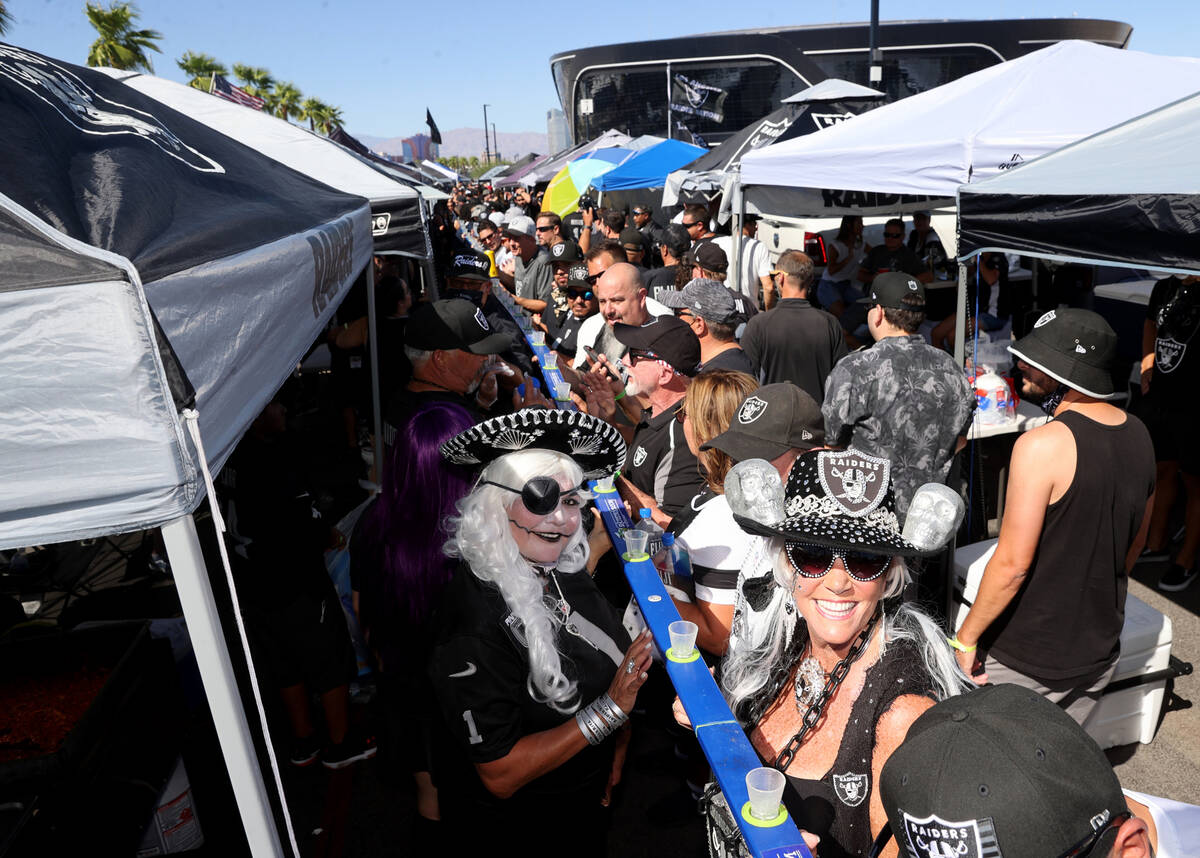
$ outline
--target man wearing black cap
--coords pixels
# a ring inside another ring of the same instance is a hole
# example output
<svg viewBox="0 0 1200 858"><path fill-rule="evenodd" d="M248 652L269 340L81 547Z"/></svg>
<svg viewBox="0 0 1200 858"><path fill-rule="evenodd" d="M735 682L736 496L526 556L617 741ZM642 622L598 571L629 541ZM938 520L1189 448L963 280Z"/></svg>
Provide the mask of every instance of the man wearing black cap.
<svg viewBox="0 0 1200 858"><path fill-rule="evenodd" d="M509 313L492 293L492 282L488 274L490 262L486 255L472 249L460 248L450 259L443 297L464 299L483 309L487 321L493 333L502 333L508 336L510 345L501 353L505 360L525 373L532 372L532 356L523 334L511 317Z"/></svg>
<svg viewBox="0 0 1200 858"><path fill-rule="evenodd" d="M1155 799L1123 791L1105 755L1089 735L1058 708L1026 688L1007 684L986 687L940 702L921 715L882 768L878 788L889 825L876 842L875 856L891 836L902 858L982 858L1047 858L1054 855L1099 858L1166 858L1194 853L1195 841L1181 840L1170 812L1156 813L1135 798ZM1196 825L1195 808L1182 806L1181 828Z"/></svg>
<svg viewBox="0 0 1200 858"><path fill-rule="evenodd" d="M876 344L871 348L851 353L839 361L827 379L823 409L830 446L851 447L891 460L898 515L905 516L914 491L925 482L946 482L954 454L963 446L975 406L975 396L964 374L949 354L928 344L917 332L925 317L925 286L912 276L895 272L878 275L860 303L868 305L867 325Z"/></svg>
<svg viewBox="0 0 1200 858"><path fill-rule="evenodd" d="M646 255L646 248L644 236L639 230L633 227L627 227L620 232L619 240L625 252L628 262L636 267L644 282L649 271L644 263Z"/></svg>
<svg viewBox="0 0 1200 858"><path fill-rule="evenodd" d="M951 643L963 668L979 681L1012 682L1041 693L1083 724L1109 680L1118 658L1129 571L1146 539L1155 488L1154 452L1148 432L1140 420L1106 401L1115 396L1110 366L1117 350L1117 337L1106 321L1095 312L1062 308L1044 314L1026 336L1009 347L1023 375L1023 396L1043 398L1042 408L1055 419L1020 436L1012 451L1005 514L994 554L985 568L974 604Z"/></svg>
<svg viewBox="0 0 1200 858"><path fill-rule="evenodd" d="M647 260L648 268L660 267L664 264L658 249L663 237L663 230L652 218L652 210L648 205L637 204L632 211L632 219L635 227L642 233L645 245L649 250Z"/></svg>
<svg viewBox="0 0 1200 858"><path fill-rule="evenodd" d="M685 261L692 266L692 276L705 278L724 283L727 277L729 263L726 253L713 240L696 243L685 256Z"/></svg>
<svg viewBox="0 0 1200 858"><path fill-rule="evenodd" d="M676 413L700 361L700 345L693 331L680 320L668 316L657 318L642 327L618 323L614 327L614 335L628 350L622 359L631 379L617 398L632 397L644 408L642 421L630 432L627 427L617 426L630 437L628 458L621 487L627 499L637 506L651 508L662 526L698 493L704 482L695 457L689 449ZM594 372L585 376L589 412L615 423L616 405L611 388L602 374Z"/></svg>
<svg viewBox="0 0 1200 858"><path fill-rule="evenodd" d="M701 363L698 373L722 369L737 371L754 376L754 368L735 339L736 327L744 318L738 309L734 293L718 281L697 277L689 282L682 291L663 292L662 302L675 311L677 317L690 326L700 342Z"/></svg>
<svg viewBox="0 0 1200 858"><path fill-rule="evenodd" d="M819 403L824 400L826 379L833 367L848 351L838 318L811 305L807 296L813 280L813 263L805 253L790 249L781 255L772 274L782 300L770 311L758 314L748 321L740 343L756 369L763 384L790 381L806 391Z"/></svg>
<svg viewBox="0 0 1200 858"><path fill-rule="evenodd" d="M585 260L575 241L561 240L548 245L550 264L553 272L551 301L541 315L541 321L548 326L561 324L567 317L569 310L566 294L568 273L571 267L582 264ZM539 220L547 216L543 215Z"/></svg>
<svg viewBox="0 0 1200 858"><path fill-rule="evenodd" d="M547 339L548 347L562 355L560 366L576 355L579 330L586 319L598 313L598 302L593 291L593 287L588 283L588 270L586 264L581 261L568 268L563 293L569 310L561 322L547 323Z"/></svg>
<svg viewBox="0 0 1200 858"><path fill-rule="evenodd" d="M663 290L675 288L679 280L677 273L690 246L691 240L686 231L680 224L672 223L663 230L659 248L663 263L663 267L651 270L645 284L650 296L657 299ZM690 273L685 273L683 280L684 284L690 278Z"/></svg>

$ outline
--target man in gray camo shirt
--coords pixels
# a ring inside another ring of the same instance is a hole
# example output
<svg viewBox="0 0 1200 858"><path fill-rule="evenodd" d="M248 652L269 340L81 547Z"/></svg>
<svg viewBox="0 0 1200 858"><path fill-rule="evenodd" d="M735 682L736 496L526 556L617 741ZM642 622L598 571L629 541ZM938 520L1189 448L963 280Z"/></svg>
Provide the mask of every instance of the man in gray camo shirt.
<svg viewBox="0 0 1200 858"><path fill-rule="evenodd" d="M904 517L916 488L927 482L945 482L953 456L965 443L975 404L975 397L963 371L947 353L927 344L917 331L924 318L925 299L924 286L916 278L898 271L876 276L867 297L859 300L869 306L867 321L875 346L849 354L837 363L828 377L822 411L825 419L827 445L853 448L891 460L898 515Z"/></svg>

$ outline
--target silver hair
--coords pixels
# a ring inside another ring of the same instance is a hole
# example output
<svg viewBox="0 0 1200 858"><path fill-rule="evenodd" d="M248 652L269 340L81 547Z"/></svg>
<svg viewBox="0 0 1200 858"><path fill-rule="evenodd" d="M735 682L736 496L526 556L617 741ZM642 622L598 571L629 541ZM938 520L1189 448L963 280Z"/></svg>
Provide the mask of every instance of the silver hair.
<svg viewBox="0 0 1200 858"><path fill-rule="evenodd" d="M403 348L406 357L414 370L418 369L433 357L433 351L420 349L406 345Z"/></svg>
<svg viewBox="0 0 1200 858"><path fill-rule="evenodd" d="M577 685L564 674L554 623L543 601L543 584L533 566L520 555L509 524L509 509L520 496L494 486L480 484L458 503L459 515L448 520L449 539L446 553L464 560L477 579L496 586L509 609L523 625L527 644L530 670L526 686L531 697L562 713L573 713L580 703ZM583 483L583 471L569 456L548 449L513 452L488 464L480 478L518 488L536 476L566 477L574 486ZM586 569L590 546L582 523L566 545L554 570L558 573L574 574Z"/></svg>
<svg viewBox="0 0 1200 858"><path fill-rule="evenodd" d="M792 639L801 627L799 611L785 609L789 599L777 598L772 601L767 616L758 621L767 624L767 632L758 647L731 647L721 669L721 687L734 714L765 689L779 666L785 663L795 649ZM882 632L880 658L889 645L904 639L914 644L931 679L935 696L940 701L974 687L969 678L963 673L937 624L919 609L909 604L902 604L892 613L884 612L880 624ZM791 567L783 551L783 540L774 538L768 548L774 558L773 569L776 584L789 593L794 589L797 574ZM912 578L904 559L896 557L887 572L884 600L899 595Z"/></svg>

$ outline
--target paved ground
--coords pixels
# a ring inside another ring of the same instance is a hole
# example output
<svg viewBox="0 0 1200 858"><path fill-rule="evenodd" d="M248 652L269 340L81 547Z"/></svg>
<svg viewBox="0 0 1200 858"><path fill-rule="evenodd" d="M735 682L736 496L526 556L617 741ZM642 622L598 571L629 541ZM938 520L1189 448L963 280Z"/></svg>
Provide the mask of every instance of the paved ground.
<svg viewBox="0 0 1200 858"><path fill-rule="evenodd" d="M1111 749L1108 754L1124 787L1161 796L1200 805L1200 675L1193 674L1178 679L1168 686L1169 693L1154 741L1148 745L1137 744ZM1200 667L1200 583L1181 593L1166 594L1152 588L1167 564L1156 564L1136 568L1129 590L1145 602L1168 616L1173 624L1172 655Z"/></svg>

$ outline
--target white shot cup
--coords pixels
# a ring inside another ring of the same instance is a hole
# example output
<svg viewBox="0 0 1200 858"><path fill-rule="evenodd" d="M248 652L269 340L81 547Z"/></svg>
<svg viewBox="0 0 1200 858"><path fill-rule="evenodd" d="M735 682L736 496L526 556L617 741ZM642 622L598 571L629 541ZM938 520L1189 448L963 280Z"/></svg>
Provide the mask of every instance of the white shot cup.
<svg viewBox="0 0 1200 858"><path fill-rule="evenodd" d="M748 772L745 777L745 781L749 798L751 816L766 821L775 819L778 815L783 792L786 782L784 774L775 768L767 767L759 767Z"/></svg>
<svg viewBox="0 0 1200 858"><path fill-rule="evenodd" d="M668 629L671 642L671 649L676 658L684 659L690 657L694 650L698 627L694 622L681 620L670 623Z"/></svg>

